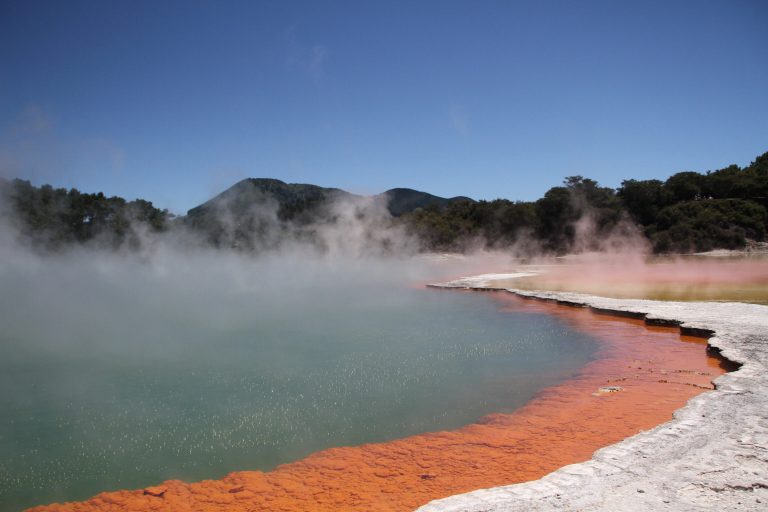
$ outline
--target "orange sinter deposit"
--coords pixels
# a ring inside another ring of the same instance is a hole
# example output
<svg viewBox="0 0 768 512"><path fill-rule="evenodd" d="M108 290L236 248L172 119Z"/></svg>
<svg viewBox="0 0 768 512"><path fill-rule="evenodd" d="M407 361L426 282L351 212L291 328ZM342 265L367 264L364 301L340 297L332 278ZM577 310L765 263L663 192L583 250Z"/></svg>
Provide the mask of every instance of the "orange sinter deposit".
<svg viewBox="0 0 768 512"><path fill-rule="evenodd" d="M428 433L384 443L328 449L268 472L244 471L229 474L220 480L187 483L171 480L150 488L103 493L85 502L35 507L34 511L141 511L145 510L312 511L368 510L387 511L409 511L431 500L476 489L536 479L565 465L589 459L595 450L671 419L672 413L695 395L712 387L711 381L726 370L721 360L707 355L704 339L681 336L677 328L648 327L642 321L597 314L586 309L522 299L503 292L495 294L505 310L553 314L574 328L590 334L601 342L597 357L570 380L541 392L527 405L511 414L493 414L456 431Z"/></svg>

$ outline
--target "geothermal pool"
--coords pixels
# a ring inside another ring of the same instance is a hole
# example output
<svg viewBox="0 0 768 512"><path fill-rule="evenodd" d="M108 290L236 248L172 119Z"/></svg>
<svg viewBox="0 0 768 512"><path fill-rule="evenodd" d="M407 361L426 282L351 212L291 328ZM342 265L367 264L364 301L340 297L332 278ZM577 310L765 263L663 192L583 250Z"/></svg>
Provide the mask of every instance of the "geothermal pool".
<svg viewBox="0 0 768 512"><path fill-rule="evenodd" d="M0 474L0 510L10 510L57 501L81 500L103 491L152 485L171 477L191 481L219 477L234 470L267 470L325 448L389 440L424 432L454 429L490 413L510 412L526 403L540 390L571 377L593 357L598 343L554 316L515 311L499 312L500 304L489 295L421 289L387 275L364 279L362 272L346 286L336 276L317 280L309 274L276 277L265 270L244 276L221 269L203 277L194 269L164 268L147 270L139 263L128 269L98 262L91 267L26 266L0 270Z"/></svg>

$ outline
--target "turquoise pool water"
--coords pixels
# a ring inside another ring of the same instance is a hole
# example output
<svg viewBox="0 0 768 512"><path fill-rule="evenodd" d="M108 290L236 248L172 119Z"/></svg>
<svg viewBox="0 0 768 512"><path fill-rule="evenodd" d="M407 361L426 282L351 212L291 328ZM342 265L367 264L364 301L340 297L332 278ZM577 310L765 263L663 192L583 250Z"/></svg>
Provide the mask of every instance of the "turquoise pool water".
<svg viewBox="0 0 768 512"><path fill-rule="evenodd" d="M411 287L398 280L358 278L347 287L334 279L288 284L269 278L261 288L255 276L244 281L179 279L137 270L122 274L92 272L85 283L83 274L47 274L48 270L0 273L0 425L0 509L9 510L55 501L84 499L101 491L146 486L170 478L193 480L218 477L235 470L271 468L328 447L389 440L421 432L457 428L492 412L513 411L539 390L569 377L590 359L597 343L547 315L499 312L492 295Z"/></svg>

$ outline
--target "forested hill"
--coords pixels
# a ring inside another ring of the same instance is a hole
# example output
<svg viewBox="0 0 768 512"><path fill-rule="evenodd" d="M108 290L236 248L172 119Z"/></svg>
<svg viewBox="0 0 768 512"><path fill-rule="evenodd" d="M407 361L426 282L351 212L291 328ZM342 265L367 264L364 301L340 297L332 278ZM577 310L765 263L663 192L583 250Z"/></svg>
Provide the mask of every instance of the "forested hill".
<svg viewBox="0 0 768 512"><path fill-rule="evenodd" d="M708 172L680 172L665 180L625 180L618 189L603 187L593 180L579 176L565 178L563 185L551 188L541 199L529 203L502 199L481 202L464 197L444 198L410 189L395 188L369 199L338 189L306 184L289 184L273 179L246 179L178 218L144 200L127 201L121 198L43 186L38 188L23 180L0 180L0 216L14 227L23 241L41 249L55 249L83 243L96 243L113 247L137 247L145 234L160 236L177 230L198 238L203 244L257 251L279 246L280 237L299 236L311 244L315 226L335 223L339 214L332 206L344 203L356 205L352 215L361 218L379 214L386 222L366 226L400 227L418 241L422 250L459 251L482 244L490 248L503 248L517 243L555 254L600 249L602 243L627 230L639 232L656 252L685 252L744 247L748 240L765 241L768 219L768 152L744 168L735 165ZM371 203L383 205L381 211L360 206Z"/></svg>
<svg viewBox="0 0 768 512"><path fill-rule="evenodd" d="M250 178L241 181L203 204L192 209L179 221L188 229L203 236L208 243L217 247L228 246L257 250L261 248L278 246L285 237L298 237L305 240L316 239L314 227L333 223L340 214L339 205L356 209L356 216L369 216L377 214L369 207L375 204L382 205L392 217L399 217L421 208L429 208L440 213L457 200L473 201L468 198L454 198L448 199L415 190L402 188L392 189L371 198L350 193L337 188L326 188L310 184L288 184L276 179Z"/></svg>
<svg viewBox="0 0 768 512"><path fill-rule="evenodd" d="M396 217L410 213L420 208L429 208L436 209L441 211L451 205L465 202L474 203L473 199L463 196L448 198L439 197L428 193L406 188L393 188L380 195L384 197L390 214Z"/></svg>
<svg viewBox="0 0 768 512"><path fill-rule="evenodd" d="M256 205L265 205L271 202L278 208L278 217L285 220L309 213L313 215L319 215L318 208L334 201L362 199L366 196L356 195L337 188L327 188L309 184L289 184L276 179L262 178L249 178L243 180L206 202L188 211L188 218L199 218L224 207L232 215L241 215ZM445 198L407 188L393 188L373 198L382 200L391 215L397 217L420 208L434 207L440 210L455 202L474 201L467 197Z"/></svg>
<svg viewBox="0 0 768 512"><path fill-rule="evenodd" d="M190 210L180 221L188 230L199 235L207 243L216 247L234 247L242 249L257 250L267 247L272 248L288 235L283 228L290 225L305 226L319 221L325 214L325 206L334 201L354 197L343 190L307 184L288 184L276 179L251 178L243 180L204 203Z"/></svg>

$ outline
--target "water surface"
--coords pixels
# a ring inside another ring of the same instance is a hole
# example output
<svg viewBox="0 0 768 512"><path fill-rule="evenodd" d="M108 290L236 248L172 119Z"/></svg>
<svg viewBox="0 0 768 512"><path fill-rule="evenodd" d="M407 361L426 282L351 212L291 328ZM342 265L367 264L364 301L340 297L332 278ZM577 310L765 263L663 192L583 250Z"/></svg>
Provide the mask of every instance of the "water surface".
<svg viewBox="0 0 768 512"><path fill-rule="evenodd" d="M456 428L491 412L510 412L529 400L537 391L571 376L592 357L596 341L567 327L553 316L501 312L490 295L430 290L405 286L405 282L357 274L356 282L345 286L336 279L296 280L248 276L177 279L136 267L124 273L90 271L86 284L78 272L52 274L46 268L0 273L0 412L0 503L5 511L55 501L83 499L102 491L147 486L169 478L200 480L243 469L266 470L324 448L388 440L422 432Z"/></svg>

